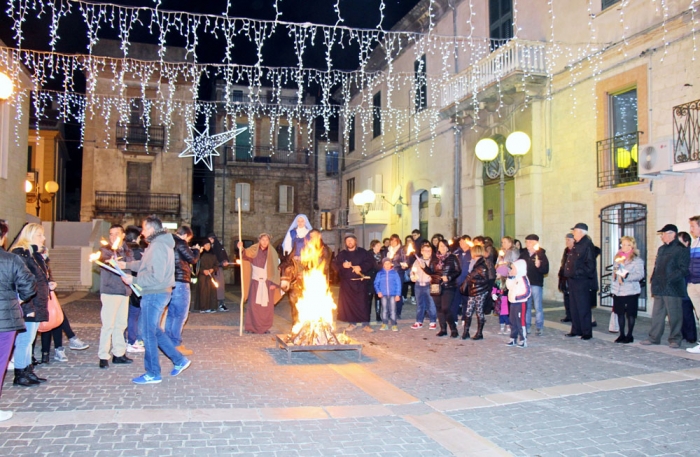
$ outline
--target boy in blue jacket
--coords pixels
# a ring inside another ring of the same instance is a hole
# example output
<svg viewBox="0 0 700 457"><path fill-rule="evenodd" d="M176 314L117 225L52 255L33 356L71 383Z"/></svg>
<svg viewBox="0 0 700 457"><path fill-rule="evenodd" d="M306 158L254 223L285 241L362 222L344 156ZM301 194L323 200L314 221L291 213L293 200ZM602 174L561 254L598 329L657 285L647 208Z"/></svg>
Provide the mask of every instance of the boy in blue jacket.
<svg viewBox="0 0 700 457"><path fill-rule="evenodd" d="M393 261L387 257L382 260L383 269L378 272L375 278L374 283L375 290L381 301L381 310L382 324L379 330L384 331L388 329L389 320L391 321L392 331L398 331L397 320L397 303L400 299L402 291L402 285L400 276L393 268Z"/></svg>

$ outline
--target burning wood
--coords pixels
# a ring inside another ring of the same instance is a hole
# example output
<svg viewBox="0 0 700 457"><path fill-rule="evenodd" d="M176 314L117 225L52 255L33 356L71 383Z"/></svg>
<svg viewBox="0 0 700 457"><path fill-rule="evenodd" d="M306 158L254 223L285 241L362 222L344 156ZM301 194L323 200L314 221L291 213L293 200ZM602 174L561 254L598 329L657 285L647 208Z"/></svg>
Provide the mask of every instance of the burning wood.
<svg viewBox="0 0 700 457"><path fill-rule="evenodd" d="M296 303L297 318L294 323L291 333L283 338L286 345L293 346L317 346L321 347L345 345L350 344L351 340L343 334L338 336L334 332L334 323L333 312L336 308L325 273L325 264L320 245L311 241L301 252L300 268L303 268L302 281L303 289Z"/></svg>

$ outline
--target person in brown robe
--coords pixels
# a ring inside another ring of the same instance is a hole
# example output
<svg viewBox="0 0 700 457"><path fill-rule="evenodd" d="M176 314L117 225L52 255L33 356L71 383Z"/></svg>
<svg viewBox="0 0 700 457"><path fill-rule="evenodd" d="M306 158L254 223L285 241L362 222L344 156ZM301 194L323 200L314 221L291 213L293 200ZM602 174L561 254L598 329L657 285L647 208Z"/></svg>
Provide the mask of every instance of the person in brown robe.
<svg viewBox="0 0 700 457"><path fill-rule="evenodd" d="M258 242L245 250L241 241L237 244L242 253L243 284L242 286L243 300L246 304L244 320L244 328L246 332L259 334L268 333L273 323L274 307L281 297L280 287L279 258L276 250L270 247L270 236L264 232L258 238Z"/></svg>
<svg viewBox="0 0 700 457"><path fill-rule="evenodd" d="M205 313L217 312L217 288L212 281L212 279L219 267L219 263L217 258L211 251L211 243L207 241L203 246L203 248L198 265L196 292L195 293L191 311L199 311Z"/></svg>

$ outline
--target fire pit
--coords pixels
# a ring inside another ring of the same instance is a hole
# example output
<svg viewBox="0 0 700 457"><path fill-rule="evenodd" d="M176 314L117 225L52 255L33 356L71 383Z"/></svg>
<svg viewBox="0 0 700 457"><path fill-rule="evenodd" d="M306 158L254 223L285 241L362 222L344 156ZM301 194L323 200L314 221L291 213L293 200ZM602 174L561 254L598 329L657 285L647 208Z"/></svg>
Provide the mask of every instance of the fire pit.
<svg viewBox="0 0 700 457"><path fill-rule="evenodd" d="M321 344L301 345L297 345L292 342L288 342L289 335L277 334L276 338L279 348L287 351L288 361L291 362L291 357L293 352L329 351L342 351L355 350L358 354L358 361L361 361L363 345L347 337L348 343Z"/></svg>
<svg viewBox="0 0 700 457"><path fill-rule="evenodd" d="M301 253L301 261L299 265L302 281L302 291L296 303L297 318L289 335L276 335L276 340L280 349L286 349L290 362L292 352L331 351L343 351L354 350L358 352L358 360L361 360L362 345L343 333L338 335L334 331L334 326L333 312L336 307L325 273L320 246L313 239L304 248Z"/></svg>

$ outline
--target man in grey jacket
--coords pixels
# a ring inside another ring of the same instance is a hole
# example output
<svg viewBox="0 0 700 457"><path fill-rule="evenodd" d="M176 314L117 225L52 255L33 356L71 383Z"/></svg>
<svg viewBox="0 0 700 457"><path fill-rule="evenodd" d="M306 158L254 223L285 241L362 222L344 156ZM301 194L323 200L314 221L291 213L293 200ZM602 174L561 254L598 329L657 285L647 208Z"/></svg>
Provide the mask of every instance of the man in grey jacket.
<svg viewBox="0 0 700 457"><path fill-rule="evenodd" d="M129 285L133 282L141 288L142 297L141 302L141 313L139 321L140 332L143 338L145 351L144 362L146 373L132 380L136 384L152 384L162 382L158 348L173 362L174 366L170 374L176 376L189 367L191 362L177 350L174 343L162 330L159 325L166 305L169 303L175 282L174 273L175 269L173 236L164 229L160 220L154 216L148 216L142 224L142 235L149 244L140 261L131 262L126 265L138 272L137 278L130 276L122 277L123 282Z"/></svg>

